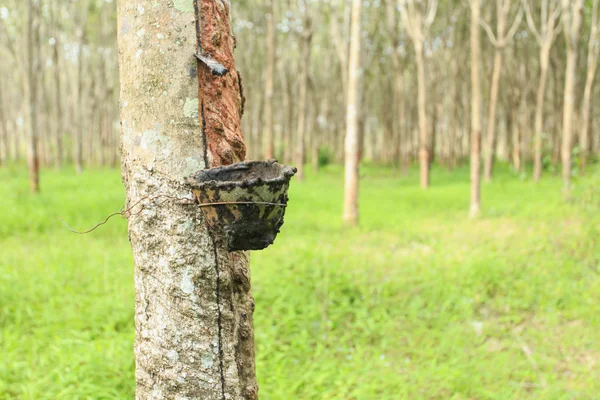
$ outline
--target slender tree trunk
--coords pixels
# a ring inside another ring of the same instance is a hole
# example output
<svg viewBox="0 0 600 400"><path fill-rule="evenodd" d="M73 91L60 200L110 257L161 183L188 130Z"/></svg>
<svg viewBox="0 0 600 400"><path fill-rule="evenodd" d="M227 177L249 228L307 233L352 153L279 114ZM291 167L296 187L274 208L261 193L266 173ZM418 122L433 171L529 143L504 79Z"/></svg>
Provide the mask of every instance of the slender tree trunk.
<svg viewBox="0 0 600 400"><path fill-rule="evenodd" d="M591 101L594 77L595 75L596 66L595 65L588 68L585 87L582 102L582 106L580 146L581 152L580 151L581 173L585 174L587 166L587 162L590 152L590 137L589 133L590 129L591 107Z"/></svg>
<svg viewBox="0 0 600 400"><path fill-rule="evenodd" d="M264 99L264 92L261 90L255 90L252 110L254 122L253 125L253 130L250 138L250 142L248 146L251 159L257 159L261 157L261 147L263 132L264 113L263 113L265 104ZM252 93L251 89L249 92Z"/></svg>
<svg viewBox="0 0 600 400"><path fill-rule="evenodd" d="M89 105L86 110L87 118L87 128L86 126L87 138L83 140L86 145L86 155L85 160L88 165L93 165L96 161L96 157L95 150L98 148L96 140L96 134L95 130L97 121L100 115L99 108L100 110L98 95L98 91L96 90L97 82L96 72L92 69L89 73L89 89L88 96L90 100ZM95 60L90 63L95 70L97 68Z"/></svg>
<svg viewBox="0 0 600 400"><path fill-rule="evenodd" d="M431 132L428 145L429 150L428 157L430 171L435 162L439 160L437 158L440 146L438 144L438 135L439 131L438 120L443 112L441 103L437 103L432 105L433 113L432 111L431 126ZM443 153L438 162L443 163Z"/></svg>
<svg viewBox="0 0 600 400"><path fill-rule="evenodd" d="M129 216L129 235L134 254L136 299L135 320L136 399L155 399L256 400L257 396L254 363L252 312L254 305L250 291L250 279L247 254L243 252L227 252L222 242L209 231L198 208L178 200L156 201L144 198L163 194L180 198L189 198L191 194L183 179L201 169L243 160L245 151L240 126L242 107L241 83L233 61L233 42L229 22L229 3L212 0L198 0L198 7L202 16L198 31L199 47L194 46L197 40L192 2L157 2L153 0L120 0L118 6L123 174L128 207L143 201ZM199 50L206 57L213 57L229 71L223 76L213 75L206 65L196 61L193 55ZM164 37L159 46L156 38L158 34ZM198 79L189 72L198 69Z"/></svg>
<svg viewBox="0 0 600 400"><path fill-rule="evenodd" d="M388 150L386 157L390 157L393 165L402 165L403 169L407 155L403 141L404 136L403 132L405 125L403 67L401 62L397 2L396 0L385 0L387 26L393 48L392 61L394 80L393 104L386 104L385 107L393 107L395 104L395 114L391 112L392 120L391 132L393 141L389 142L386 140L383 141L383 148ZM394 145L390 146L391 142Z"/></svg>
<svg viewBox="0 0 600 400"><path fill-rule="evenodd" d="M38 95L37 95L39 71L39 4L33 0L28 0L27 11L27 37L26 54L27 60L27 102L28 124L28 154L29 182L31 192L36 193L40 191L39 168L40 168L39 153L38 120Z"/></svg>
<svg viewBox="0 0 600 400"><path fill-rule="evenodd" d="M267 20L266 25L267 30L266 39L266 68L265 91L265 118L264 155L265 159L274 159L274 138L273 97L273 92L275 75L276 59L276 25L275 4L280 0L269 0L269 9L266 16Z"/></svg>
<svg viewBox="0 0 600 400"><path fill-rule="evenodd" d="M345 184L344 207L343 219L346 224L353 225L357 225L358 221L358 188L359 184L358 180L359 160L359 127L360 83L360 63L361 41L360 35L361 31L361 12L362 4L361 0L353 0L352 5L352 14L348 76L348 84L346 118L345 155Z"/></svg>
<svg viewBox="0 0 600 400"><path fill-rule="evenodd" d="M480 8L480 0L472 0L471 5L471 21L470 30L471 52L471 146L471 189L470 212L470 217L473 218L479 216L481 205L481 162L480 158L481 154L481 132L480 109L481 100L479 76L480 49L479 30Z"/></svg>
<svg viewBox="0 0 600 400"><path fill-rule="evenodd" d="M377 151L381 160L387 164L391 164L395 170L397 166L395 158L395 146L389 145L395 141L395 122L396 118L395 114L396 94L395 87L394 90L390 92L386 92L381 95L386 96L380 109L381 113L382 129L382 136L380 139L377 135L373 140L377 147Z"/></svg>
<svg viewBox="0 0 600 400"><path fill-rule="evenodd" d="M13 141L14 149L13 154L14 162L16 163L20 162L21 156L21 152L20 154L21 148L20 133L21 130L16 123L13 122Z"/></svg>
<svg viewBox="0 0 600 400"><path fill-rule="evenodd" d="M75 106L75 111L77 115L77 123L75 127L76 130L75 135L75 166L77 174L83 173L83 162L84 120L85 110L83 104L83 88L84 84L83 73L83 57L84 35L83 27L80 27L78 32L79 40L79 47L78 64L77 99Z"/></svg>
<svg viewBox="0 0 600 400"><path fill-rule="evenodd" d="M495 127L496 125L496 116L499 86L502 63L502 56L501 49L495 49L490 96L490 101L489 105L487 130L484 165L484 182L490 182L492 178L494 157L496 141Z"/></svg>
<svg viewBox="0 0 600 400"><path fill-rule="evenodd" d="M328 99L324 98L320 101L319 109L315 111L314 122L314 126L311 144L312 148L312 154L311 158L313 170L315 173L319 171L319 154L322 138L324 135L324 127L319 124L319 119L322 115L325 119L326 117ZM315 105L318 103L316 98L313 100Z"/></svg>
<svg viewBox="0 0 600 400"><path fill-rule="evenodd" d="M541 178L542 170L543 146L543 119L544 99L548 68L550 48L546 46L541 50L540 57L540 71L539 80L536 98L535 123L534 173L534 179L537 183Z"/></svg>
<svg viewBox="0 0 600 400"><path fill-rule="evenodd" d="M56 165L58 168L62 167L63 161L63 125L62 96L60 66L60 60L58 46L59 48L59 40L56 36L53 48L54 71L55 97L55 106L56 130L55 135L56 157Z"/></svg>
<svg viewBox="0 0 600 400"><path fill-rule="evenodd" d="M516 109L511 111L512 117L512 136L513 148L512 155L513 167L515 171L520 172L521 170L521 137L519 111Z"/></svg>
<svg viewBox="0 0 600 400"><path fill-rule="evenodd" d="M283 135L283 158L286 163L292 163L293 155L294 151L293 134L294 105L292 100L293 96L293 92L292 85L283 66L281 66L280 75L282 84L283 106L285 111L284 116L284 120L282 125L284 130Z"/></svg>
<svg viewBox="0 0 600 400"><path fill-rule="evenodd" d="M313 172L317 173L319 170L319 133L321 132L315 131L314 131L311 142L311 160Z"/></svg>
<svg viewBox="0 0 600 400"><path fill-rule="evenodd" d="M577 48L582 15L583 0L563 0L563 17L564 31L567 44L567 56L565 78L563 113L563 129L562 152L562 175L565 196L570 193L571 175L571 161L572 137L575 102L576 71L578 54Z"/></svg>
<svg viewBox="0 0 600 400"><path fill-rule="evenodd" d="M461 129L459 119L460 92L459 85L459 69L457 60L452 60L452 74L451 91L452 99L450 106L450 123L449 148L449 165L451 170L457 167L457 160L460 154L461 141L458 133Z"/></svg>
<svg viewBox="0 0 600 400"><path fill-rule="evenodd" d="M309 16L306 14L304 23L305 29L302 36L301 44L302 48L301 55L299 81L298 110L298 116L296 140L295 163L298 170L296 177L300 181L304 181L305 143L305 126L306 122L309 72L311 49L312 31L312 22Z"/></svg>
<svg viewBox="0 0 600 400"><path fill-rule="evenodd" d="M4 85L2 80L0 80L0 135L1 133L0 142L0 161L4 161L6 164L10 160L11 156L9 136L9 128L6 109L7 105L5 97Z"/></svg>
<svg viewBox="0 0 600 400"><path fill-rule="evenodd" d="M98 124L99 148L98 150L99 164L102 168L106 166L106 151L105 153L106 145L106 141L107 137L106 136L107 132L106 127L106 119L107 115L106 112L106 108L103 102L100 105L100 114L98 120Z"/></svg>
<svg viewBox="0 0 600 400"><path fill-rule="evenodd" d="M554 114L553 123L552 150L552 162L555 170L555 174L557 173L560 160L561 148L560 144L562 127L561 124L562 120L561 110L562 112L562 101L563 97L560 92L559 64L556 59L556 57L551 58L553 85L553 116Z"/></svg>
<svg viewBox="0 0 600 400"><path fill-rule="evenodd" d="M513 135L512 137L513 120L512 111L510 102L509 102L506 109L505 114L505 120L506 140L506 144L507 160L510 164L512 161L512 154L514 146Z"/></svg>
<svg viewBox="0 0 600 400"><path fill-rule="evenodd" d="M419 152L420 174L420 180L421 188L425 189L429 187L430 183L429 143L426 119L426 96L423 48L423 43L420 41L414 41L415 49L417 69L418 99L419 140Z"/></svg>
<svg viewBox="0 0 600 400"><path fill-rule="evenodd" d="M600 38L599 32L598 13L598 0L594 0L592 6L592 14L589 41L588 42L587 69L587 74L582 102L582 106L580 138L580 157L581 173L585 175L587 164L587 160L590 154L590 121L591 115L590 111L592 92L595 74L598 61L598 55L600 51L600 46L598 42Z"/></svg>

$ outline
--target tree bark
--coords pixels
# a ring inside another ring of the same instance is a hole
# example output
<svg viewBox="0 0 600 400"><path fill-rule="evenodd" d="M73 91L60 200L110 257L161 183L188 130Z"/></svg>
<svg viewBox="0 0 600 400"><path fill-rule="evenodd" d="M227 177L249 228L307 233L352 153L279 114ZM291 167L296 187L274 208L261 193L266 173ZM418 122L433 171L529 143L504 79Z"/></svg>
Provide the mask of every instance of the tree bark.
<svg viewBox="0 0 600 400"><path fill-rule="evenodd" d="M581 173L585 175L587 164L587 160L590 153L590 138L589 134L590 126L590 114L591 98L595 74L597 65L600 46L598 43L600 37L599 32L600 29L598 21L598 0L594 0L592 7L592 14L590 32L588 43L587 68L587 72L582 104L580 143L580 159Z"/></svg>
<svg viewBox="0 0 600 400"><path fill-rule="evenodd" d="M16 163L20 162L21 158L21 150L20 129L17 124L18 123L13 122L13 127L14 131L13 136L13 147L14 145L13 158L14 162Z"/></svg>
<svg viewBox="0 0 600 400"><path fill-rule="evenodd" d="M575 78L577 58L577 53L575 49L567 49L567 61L566 65L563 114L563 135L561 151L562 159L562 174L564 189L566 193L570 190L571 170L572 133L573 129L574 107L575 100L574 93L576 76Z"/></svg>
<svg viewBox="0 0 600 400"><path fill-rule="evenodd" d="M346 115L345 160L345 187L343 220L346 224L354 226L358 223L358 177L359 161L359 126L360 84L361 20L361 11L362 5L361 0L353 0L352 5L352 15L349 60L348 71L348 85Z"/></svg>
<svg viewBox="0 0 600 400"><path fill-rule="evenodd" d="M293 100L293 91L292 84L288 78L288 74L284 66L281 64L280 71L280 76L282 88L284 115L284 120L283 127L284 131L282 136L283 142L283 158L286 163L292 163L293 161L294 148L293 131L294 105Z"/></svg>
<svg viewBox="0 0 600 400"><path fill-rule="evenodd" d="M62 99L61 79L60 68L60 60L58 46L59 48L59 40L56 36L53 48L54 71L55 95L55 108L56 112L55 116L56 120L55 144L56 148L56 166L61 169L63 162L63 122Z"/></svg>
<svg viewBox="0 0 600 400"><path fill-rule="evenodd" d="M417 80L418 102L417 106L418 118L418 141L419 151L418 155L420 166L420 183L422 188L428 188L430 184L430 159L429 148L430 142L428 138L426 115L426 102L424 60L424 40L434 20L437 9L437 0L416 3L412 1L402 0L399 4L404 28L412 40L415 52L417 71ZM423 15L423 9L426 9L427 15Z"/></svg>
<svg viewBox="0 0 600 400"><path fill-rule="evenodd" d="M561 149L562 149L562 167L563 189L565 195L570 194L571 174L571 162L572 140L573 123L575 103L576 70L578 53L577 48L582 16L583 0L563 0L563 26L567 47L567 55L565 75L564 100L563 109L563 137Z"/></svg>
<svg viewBox="0 0 600 400"><path fill-rule="evenodd" d="M239 122L244 109L241 81L233 62L233 38L230 31L229 3L212 0L198 0L197 7L201 16L195 29L193 2L156 2L152 0L123 0L118 3L119 56L121 92L122 156L123 178L129 207L142 200L129 216L129 234L134 254L136 299L135 321L136 399L160 399L257 400L257 387L255 377L252 315L254 304L250 291L250 278L247 252L226 252L223 242L209 231L198 208L178 199L154 201L147 196L169 195L178 198L191 198L190 188L183 183L185 177L201 169L241 161L246 155ZM223 65L229 71L223 76L213 75L206 65L196 60L193 54L198 51Z"/></svg>
<svg viewBox="0 0 600 400"><path fill-rule="evenodd" d="M539 61L540 65L540 73L536 98L534 144L534 179L537 183L541 178L542 170L543 146L543 125L544 99L551 48L558 32L556 23L560 14L560 7L559 0L541 0L541 4L535 9L540 11L540 21L538 29L532 16L531 7L528 0L523 0L523 4L526 12L527 20L530 30L537 41L540 47Z"/></svg>
<svg viewBox="0 0 600 400"><path fill-rule="evenodd" d="M269 9L266 16L267 20L266 25L267 30L266 39L266 68L265 91L265 119L264 154L265 159L269 160L274 158L274 132L273 103L273 92L275 76L276 56L276 24L275 5L278 0L269 0Z"/></svg>
<svg viewBox="0 0 600 400"><path fill-rule="evenodd" d="M0 80L0 135L1 133L0 142L0 162L8 163L11 157L10 145L9 138L9 132L8 121L6 115L6 109L7 105L5 100L5 96L4 85L2 80Z"/></svg>
<svg viewBox="0 0 600 400"><path fill-rule="evenodd" d="M560 90L565 88L561 88L559 73L559 64L556 55L551 57L553 92L553 112L554 116L553 121L552 150L552 163L555 170L555 174L557 173L560 161L561 151L561 145L562 117L561 112L562 108L562 102L564 93L561 94Z"/></svg>
<svg viewBox="0 0 600 400"><path fill-rule="evenodd" d="M490 101L489 105L487 130L484 165L484 182L491 182L492 178L494 157L496 141L495 127L496 125L496 115L498 96L500 77L502 62L502 56L501 49L495 49L490 96Z"/></svg>
<svg viewBox="0 0 600 400"><path fill-rule="evenodd" d="M79 46L78 63L77 97L77 101L75 105L75 111L77 114L77 120L75 136L75 154L74 158L76 171L77 175L83 173L83 164L84 118L85 112L83 104L83 88L84 84L83 75L83 61L84 31L84 27L80 26L78 32Z"/></svg>
<svg viewBox="0 0 600 400"><path fill-rule="evenodd" d="M403 75L403 70L401 61L399 31L398 31L399 25L397 15L397 0L385 0L386 12L386 19L388 32L391 38L391 42L393 47L392 61L394 81L393 89L393 102L390 104L385 104L384 107L392 109L391 141L383 140L384 149L387 149L385 156L395 166L408 164L405 160L408 155L402 142L405 122L404 88Z"/></svg>
<svg viewBox="0 0 600 400"><path fill-rule="evenodd" d="M394 122L394 139L392 149L392 154L394 158L394 162L399 164L401 167L403 175L407 175L410 162L409 158L410 154L403 141L405 139L406 133L404 86L404 78L399 66L397 70L395 67L394 89L395 93L394 98L397 111L397 117Z"/></svg>
<svg viewBox="0 0 600 400"><path fill-rule="evenodd" d="M421 188L425 189L429 187L430 183L429 144L426 119L426 107L425 78L423 54L423 43L419 41L414 42L417 68L418 100L419 141L420 182Z"/></svg>
<svg viewBox="0 0 600 400"><path fill-rule="evenodd" d="M543 120L544 98L547 76L549 59L550 47L544 47L540 53L540 71L539 80L536 98L535 123L534 173L534 179L536 182L540 180L542 172L543 142Z"/></svg>
<svg viewBox="0 0 600 400"><path fill-rule="evenodd" d="M513 167L515 171L520 172L521 170L521 141L520 122L519 113L518 109L513 109L511 112L512 138L513 147L512 150L512 157Z"/></svg>
<svg viewBox="0 0 600 400"><path fill-rule="evenodd" d="M39 167L40 169L39 154L38 115L38 95L37 97L39 71L40 67L39 62L39 3L33 0L28 0L27 9L27 43L26 48L27 56L27 80L26 84L27 92L28 134L28 154L29 184L31 193L38 193L40 190Z"/></svg>
<svg viewBox="0 0 600 400"><path fill-rule="evenodd" d="M303 23L304 29L301 36L301 52L299 80L298 111L298 118L295 144L296 148L295 153L295 163L298 171L296 176L299 181L304 181L305 143L305 129L306 122L309 73L310 58L311 52L312 30L312 20L309 14L309 10L306 8ZM306 3L303 7L309 7Z"/></svg>
<svg viewBox="0 0 600 400"><path fill-rule="evenodd" d="M480 0L472 0L471 5L471 23L470 30L471 52L471 182L470 217L473 218L479 216L481 205L481 162L480 158L481 154L481 133L480 108L481 100L479 74L480 46L479 33L480 7Z"/></svg>

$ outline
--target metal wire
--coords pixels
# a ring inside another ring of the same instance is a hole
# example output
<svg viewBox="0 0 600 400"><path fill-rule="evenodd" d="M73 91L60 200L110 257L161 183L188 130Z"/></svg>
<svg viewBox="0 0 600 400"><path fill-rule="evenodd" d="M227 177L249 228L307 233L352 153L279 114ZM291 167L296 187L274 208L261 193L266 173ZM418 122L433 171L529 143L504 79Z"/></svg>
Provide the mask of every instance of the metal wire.
<svg viewBox="0 0 600 400"><path fill-rule="evenodd" d="M144 197L127 209L111 214L103 221L97 224L89 230L83 231L77 231L72 228L59 216L57 217L64 225L68 230L76 234L82 235L90 233L106 223L112 218L119 215L126 219L143 211L146 205L143 205L139 211L132 213L132 210L145 200L149 200L153 201L160 198L167 198L168 200L157 204L159 206L166 203L169 200L180 200L184 201L180 204L189 205L196 205L200 208L211 206L232 205L240 204L241 205L268 205L273 206L286 207L288 204L267 202L251 202L247 201L243 202L225 202L203 203L198 203L188 198L183 198L174 196L164 195L148 196Z"/></svg>

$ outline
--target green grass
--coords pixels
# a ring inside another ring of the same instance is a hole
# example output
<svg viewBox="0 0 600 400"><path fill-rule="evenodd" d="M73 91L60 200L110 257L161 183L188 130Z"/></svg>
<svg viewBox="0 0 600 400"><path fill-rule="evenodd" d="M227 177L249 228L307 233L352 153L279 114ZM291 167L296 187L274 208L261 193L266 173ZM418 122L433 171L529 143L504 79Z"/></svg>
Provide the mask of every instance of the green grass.
<svg viewBox="0 0 600 400"><path fill-rule="evenodd" d="M315 399L361 400L434 399L597 399L600 392L600 231L598 179L588 178L577 180L574 201L564 202L559 179L547 176L539 185L500 169L493 184L484 185L482 218L467 220L469 188L467 169L451 173L436 168L430 191L418 189L416 171L403 178L382 167L362 169L360 228L348 229L341 226L342 170L331 166L317 176L309 175L305 183L294 182L285 226L274 247L252 254L253 291L257 302L255 318L258 376L262 400ZM124 220L115 219L90 235L80 236L68 232L56 218L58 214L78 229L88 228L123 206L123 192L119 171L90 170L77 178L71 171L42 172L42 195L28 195L26 170L14 167L0 172L0 399L132 399L134 390L132 259Z"/></svg>

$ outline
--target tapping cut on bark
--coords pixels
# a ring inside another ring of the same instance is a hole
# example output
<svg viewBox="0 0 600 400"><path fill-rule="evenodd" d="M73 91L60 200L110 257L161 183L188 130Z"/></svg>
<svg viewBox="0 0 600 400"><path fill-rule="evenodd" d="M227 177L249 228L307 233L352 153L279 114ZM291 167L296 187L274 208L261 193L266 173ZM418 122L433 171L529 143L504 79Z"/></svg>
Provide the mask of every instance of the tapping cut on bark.
<svg viewBox="0 0 600 400"><path fill-rule="evenodd" d="M206 148L205 160L208 167L215 167L243 161L246 155L246 151L241 130L241 120L244 102L241 78L234 65L233 52L235 45L235 41L230 29L224 29L224 25L229 27L229 6L219 1L209 0L194 0L196 16L197 52L196 57L198 61L198 82L199 114L201 118L203 134L205 138Z"/></svg>

